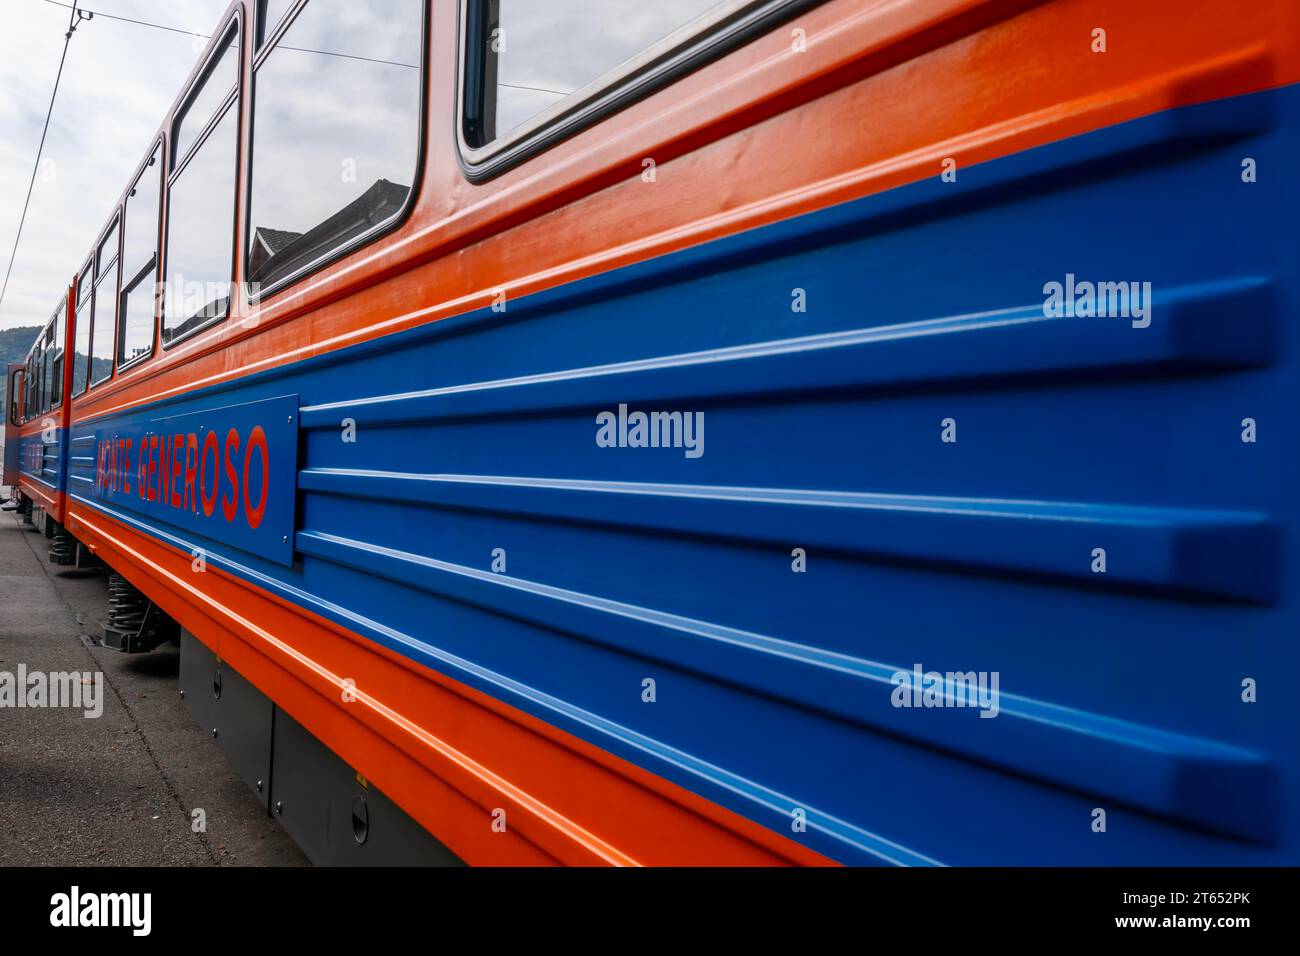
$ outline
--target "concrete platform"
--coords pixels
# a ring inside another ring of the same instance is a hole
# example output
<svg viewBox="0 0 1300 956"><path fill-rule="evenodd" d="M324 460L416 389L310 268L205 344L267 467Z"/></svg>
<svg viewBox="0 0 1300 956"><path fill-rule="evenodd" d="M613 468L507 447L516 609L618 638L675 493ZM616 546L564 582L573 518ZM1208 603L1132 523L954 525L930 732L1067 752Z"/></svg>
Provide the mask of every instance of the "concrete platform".
<svg viewBox="0 0 1300 956"><path fill-rule="evenodd" d="M235 774L208 735L192 721L178 694L179 648L169 644L147 654L127 655L87 644L99 631L107 600L107 573L54 567L46 559L47 540L8 512L0 513L0 674L78 672L99 675L103 706L99 717L86 717L84 709L0 707L0 865L142 865L195 866L234 865L308 865L306 858ZM194 832L192 810L205 811L206 832Z"/></svg>

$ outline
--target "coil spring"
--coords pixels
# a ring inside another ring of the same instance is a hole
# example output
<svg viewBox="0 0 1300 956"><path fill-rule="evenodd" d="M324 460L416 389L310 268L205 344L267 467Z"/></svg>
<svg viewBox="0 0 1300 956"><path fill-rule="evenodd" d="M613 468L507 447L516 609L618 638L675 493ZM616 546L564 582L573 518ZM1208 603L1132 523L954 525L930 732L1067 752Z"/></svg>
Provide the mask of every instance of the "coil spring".
<svg viewBox="0 0 1300 956"><path fill-rule="evenodd" d="M108 611L104 623L105 627L121 631L138 632L148 608L148 600L124 578L114 572L109 578L109 592Z"/></svg>
<svg viewBox="0 0 1300 956"><path fill-rule="evenodd" d="M58 565L66 565L74 563L76 543L74 538L65 530L60 529L55 535L49 546L49 562Z"/></svg>
<svg viewBox="0 0 1300 956"><path fill-rule="evenodd" d="M104 644L131 653L151 650L167 640L175 639L180 634L176 622L151 603L149 599L120 575L115 572L110 574L108 610L103 624Z"/></svg>

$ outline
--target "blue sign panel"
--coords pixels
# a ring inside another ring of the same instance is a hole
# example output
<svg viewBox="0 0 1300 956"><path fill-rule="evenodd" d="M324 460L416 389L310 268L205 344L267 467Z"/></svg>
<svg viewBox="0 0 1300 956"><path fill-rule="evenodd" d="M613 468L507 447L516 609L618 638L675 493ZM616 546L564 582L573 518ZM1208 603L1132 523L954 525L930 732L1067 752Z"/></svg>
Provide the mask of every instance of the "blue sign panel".
<svg viewBox="0 0 1300 956"><path fill-rule="evenodd" d="M63 490L63 484L61 480L60 451L63 437L55 419L48 416L41 421L41 431L27 434L19 439L21 473L31 480L36 480L57 490Z"/></svg>
<svg viewBox="0 0 1300 956"><path fill-rule="evenodd" d="M139 514L151 522L161 522L206 536L284 565L292 565L297 463L298 395L291 395L160 418L149 414L123 416L95 425L77 437L80 444L92 435L95 460L93 495L107 504Z"/></svg>

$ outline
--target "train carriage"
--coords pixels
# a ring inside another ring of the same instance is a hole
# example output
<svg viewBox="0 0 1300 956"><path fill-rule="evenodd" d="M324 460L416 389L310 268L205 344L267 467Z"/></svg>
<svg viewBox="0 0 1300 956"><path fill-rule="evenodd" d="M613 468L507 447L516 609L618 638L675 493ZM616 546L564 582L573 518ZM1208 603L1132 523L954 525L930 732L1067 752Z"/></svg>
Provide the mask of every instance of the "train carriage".
<svg viewBox="0 0 1300 956"><path fill-rule="evenodd" d="M71 297L74 293L71 286L60 299L23 363L10 367L6 427L6 448L14 448L6 457L4 481L15 487L23 507L23 517L53 541L54 556L59 559L71 549L71 539L62 529L66 508L66 483L69 465L67 440L70 406L66 400L68 377L66 362Z"/></svg>
<svg viewBox="0 0 1300 956"><path fill-rule="evenodd" d="M1296 450L1287 412L1297 400L1296 186L1287 171L1300 142L1300 11L1288 0L1235 4L1162 0L696 0L536 4L518 0L249 0L232 4L96 242L67 299L66 504L58 523L180 627L182 692L264 804L317 861L495 864L1271 864L1298 860L1300 746L1278 678L1298 661Z"/></svg>

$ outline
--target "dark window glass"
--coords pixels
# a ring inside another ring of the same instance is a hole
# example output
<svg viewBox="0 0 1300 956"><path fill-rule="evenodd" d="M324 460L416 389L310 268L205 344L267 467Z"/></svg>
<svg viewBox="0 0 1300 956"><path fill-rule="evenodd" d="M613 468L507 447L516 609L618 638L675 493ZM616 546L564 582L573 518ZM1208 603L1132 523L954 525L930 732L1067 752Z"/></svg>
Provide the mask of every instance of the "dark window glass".
<svg viewBox="0 0 1300 956"><path fill-rule="evenodd" d="M185 106L179 111L173 134L173 162L181 160L195 143L208 123L237 85L240 59L238 30L236 25L227 36L222 52L218 54L210 71Z"/></svg>
<svg viewBox="0 0 1300 956"><path fill-rule="evenodd" d="M51 385L52 405L57 406L61 404L63 397L63 377L65 357L66 317L66 301L61 303L54 322L53 357L51 363Z"/></svg>
<svg viewBox="0 0 1300 956"><path fill-rule="evenodd" d="M95 385L111 376L113 365L114 332L116 325L116 271L110 269L99 278L92 301L92 313L91 386Z"/></svg>
<svg viewBox="0 0 1300 956"><path fill-rule="evenodd" d="M265 285L303 270L332 251L345 247L397 216L406 202L416 170L420 124L421 0L309 0L256 70L248 262L248 281Z"/></svg>
<svg viewBox="0 0 1300 956"><path fill-rule="evenodd" d="M258 5L258 29L257 34L259 47L269 37L294 2L294 0L263 0Z"/></svg>
<svg viewBox="0 0 1300 956"><path fill-rule="evenodd" d="M29 418L33 418L41 415L41 400L43 360L42 336L40 336L29 358L29 407L31 411Z"/></svg>
<svg viewBox="0 0 1300 956"><path fill-rule="evenodd" d="M90 328L93 296L92 292L88 291L84 297L79 296L81 303L78 307L75 317L75 344L73 360L73 373L71 393L74 397L84 392L87 386L88 378L91 326ZM90 290L92 285L88 276L84 281L84 288Z"/></svg>
<svg viewBox="0 0 1300 956"><path fill-rule="evenodd" d="M118 363L125 364L147 355L151 351L153 343L155 294L157 281L157 249L161 184L161 146L155 152L127 198L125 210L123 263L123 301L120 307L120 321Z"/></svg>
<svg viewBox="0 0 1300 956"><path fill-rule="evenodd" d="M232 104L189 162L176 175L169 189L166 268L166 299L164 303L163 342L169 342L225 314L230 296L233 248L235 175L239 111Z"/></svg>
<svg viewBox="0 0 1300 956"><path fill-rule="evenodd" d="M16 374L11 376L10 384L8 414L10 424L17 426L22 422L23 387L24 375Z"/></svg>
<svg viewBox="0 0 1300 956"><path fill-rule="evenodd" d="M465 135L470 147L479 148L511 132L586 87L599 88L603 77L681 29L683 38L707 27L711 21L691 22L705 14L736 6L733 2L712 0L601 0L597 3L585 0L470 0L470 40L476 47L468 52L467 62L477 67L465 86L474 99L465 103Z"/></svg>
<svg viewBox="0 0 1300 956"><path fill-rule="evenodd" d="M41 366L41 412L47 412L51 409L52 399L52 371L51 367L54 357L54 324L52 320L47 326L42 339Z"/></svg>

